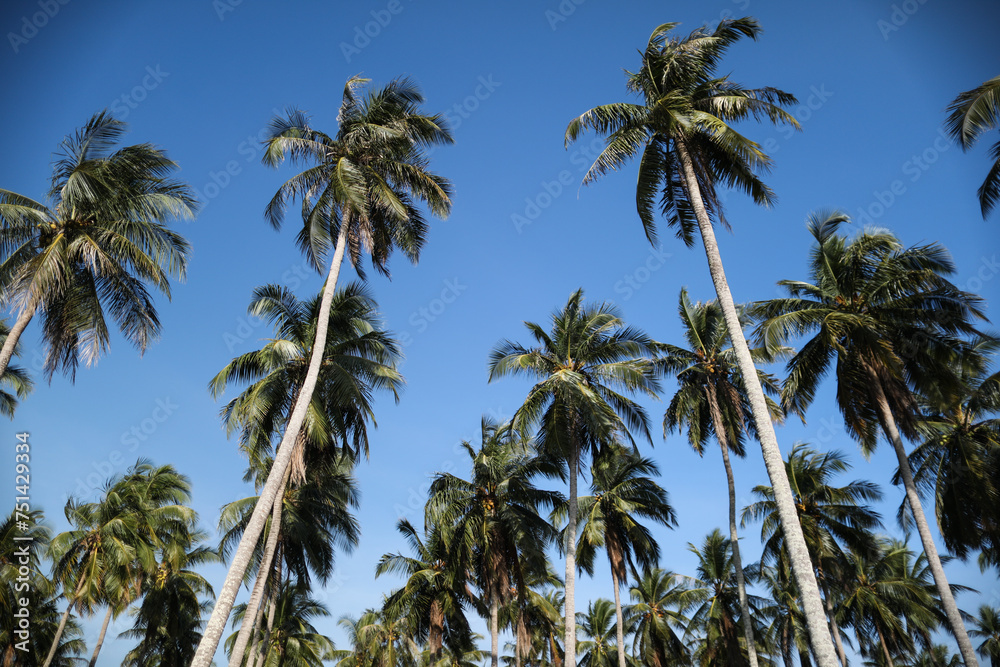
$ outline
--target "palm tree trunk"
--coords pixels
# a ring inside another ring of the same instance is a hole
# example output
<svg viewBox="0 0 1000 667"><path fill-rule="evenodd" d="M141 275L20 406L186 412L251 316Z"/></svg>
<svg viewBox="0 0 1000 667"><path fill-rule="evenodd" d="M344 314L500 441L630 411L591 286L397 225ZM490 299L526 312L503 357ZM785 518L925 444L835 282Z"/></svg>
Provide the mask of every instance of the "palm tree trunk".
<svg viewBox="0 0 1000 667"><path fill-rule="evenodd" d="M498 667L499 663L499 605L495 594L490 603L490 623L491 645L491 667Z"/></svg>
<svg viewBox="0 0 1000 667"><path fill-rule="evenodd" d="M881 648L886 661L886 667L894 667L894 664L883 635L880 628L876 624L876 628Z"/></svg>
<svg viewBox="0 0 1000 667"><path fill-rule="evenodd" d="M617 648L619 667L626 667L626 663L624 646L623 617L620 599L619 582L617 574L614 567L612 566L611 574L613 583L616 614L616 632Z"/></svg>
<svg viewBox="0 0 1000 667"><path fill-rule="evenodd" d="M443 645L443 637L444 615L440 601L436 599L432 601L429 613L430 623L430 628L428 640L428 647L432 657L435 661L440 658Z"/></svg>
<svg viewBox="0 0 1000 667"><path fill-rule="evenodd" d="M283 584L280 555L275 562L275 570L272 575L272 583L269 600L267 621L263 637L261 653L261 665L265 664L265 659L270 646L276 611L278 604L278 598L280 590Z"/></svg>
<svg viewBox="0 0 1000 667"><path fill-rule="evenodd" d="M97 641L91 658L88 667L95 667L99 653L100 653L112 615L112 608L109 606Z"/></svg>
<svg viewBox="0 0 1000 667"><path fill-rule="evenodd" d="M867 366L872 393L886 435L893 446L896 454L907 500L911 509L930 569L933 575L938 593L952 631L956 639L966 667L978 667L978 662L944 571L913 479L905 448L880 381L872 368Z"/></svg>
<svg viewBox="0 0 1000 667"><path fill-rule="evenodd" d="M271 528L268 535L254 588L249 599L242 624L230 658L230 664L238 666L242 664L245 651L254 629L259 623L261 604L265 587L270 571L280 534L284 492L291 474L291 465L285 473L281 489L272 507Z"/></svg>
<svg viewBox="0 0 1000 667"><path fill-rule="evenodd" d="M576 528L578 510L577 505L577 482L579 455L579 448L576 438L576 434L571 434L571 440L569 462L569 490L568 523L566 531L565 609L564 662L571 667L576 667L576 639L575 616L575 582Z"/></svg>
<svg viewBox="0 0 1000 667"><path fill-rule="evenodd" d="M789 553L793 572L801 594L801 601L812 648L819 667L836 667L837 663L834 647L829 633L821 598L785 471L783 460L757 373L744 336L729 288L711 221L703 202L691 159L683 140L677 140L676 144L683 169L686 188L697 219L710 271L720 307L724 316L749 400L765 464L772 487L784 536Z"/></svg>
<svg viewBox="0 0 1000 667"><path fill-rule="evenodd" d="M756 648L748 600L746 593L745 580L739 547L736 518L736 499L734 478L729 455L728 439L718 403L714 386L710 383L705 387L717 440L720 446L727 478L729 501L729 526L733 557L737 580L739 601L741 610L743 631L746 644L749 663L750 667L758 667Z"/></svg>
<svg viewBox="0 0 1000 667"><path fill-rule="evenodd" d="M843 646L840 630L835 617L835 611L828 588L824 583L823 588L824 599L832 633L834 638L839 660L840 660L842 667L847 667L846 655ZM820 566L820 577L823 578L822 566Z"/></svg>
<svg viewBox="0 0 1000 667"><path fill-rule="evenodd" d="M349 226L348 216L344 215L329 272L323 289L314 342L306 376L294 406L268 477L247 527L242 537L194 658L191 667L209 667L220 642L237 593L255 548L276 498L292 457L295 441L304 421L317 381L324 353L332 301L347 243L346 237Z"/></svg>
<svg viewBox="0 0 1000 667"><path fill-rule="evenodd" d="M32 318L35 311L32 307L21 312L10 331L0 351L0 377L2 377L8 366L20 337Z"/></svg>
<svg viewBox="0 0 1000 667"><path fill-rule="evenodd" d="M63 633L73 606L82 591L85 581L83 577L81 576L72 598L69 602L66 610L62 617L58 626L49 652L42 667L49 667L53 659L58 648L61 637Z"/></svg>

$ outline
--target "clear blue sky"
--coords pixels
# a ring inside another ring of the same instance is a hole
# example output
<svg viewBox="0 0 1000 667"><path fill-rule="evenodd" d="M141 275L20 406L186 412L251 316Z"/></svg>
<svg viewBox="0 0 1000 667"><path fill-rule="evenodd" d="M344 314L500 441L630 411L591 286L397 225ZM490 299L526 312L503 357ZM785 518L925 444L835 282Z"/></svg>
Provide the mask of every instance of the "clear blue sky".
<svg viewBox="0 0 1000 667"><path fill-rule="evenodd" d="M594 105L627 99L622 70L633 67L654 26L679 21L682 33L727 16L755 15L765 29L761 40L735 46L721 69L748 86L772 85L797 95L801 133L767 127L744 128L775 158L768 180L780 199L771 211L755 207L736 193L725 199L734 234L719 233L733 295L739 302L769 298L779 279L804 278L809 239L803 219L816 209L838 207L896 233L907 245L938 240L951 251L959 268L953 282L998 303L998 218L983 222L974 195L987 170L986 142L967 155L941 134L946 105L958 94L997 74L997 3L930 0L815 2L740 0L611 3L589 0L489 3L388 0L348 3L209 0L156 3L15 0L0 9L0 70L5 89L0 187L41 199L47 189L52 153L61 139L106 106L131 125L127 143L149 141L166 148L205 204L196 221L177 227L194 245L188 280L174 287L173 302L158 298L164 336L142 359L120 338L96 367L79 371L75 386L62 377L40 384L19 410L7 433L31 432L33 505L44 508L57 531L67 528L60 511L68 494L92 494L94 482L122 471L139 456L174 465L193 480L194 504L206 528L214 528L220 505L252 492L241 480L245 462L223 432L206 383L233 355L253 349L269 332L244 316L253 287L268 282L285 283L304 299L320 288L294 246L295 222L277 234L262 220L263 207L292 170L261 167L259 139L273 113L292 105L310 112L317 127L333 132L343 83L358 72L380 84L404 74L420 83L430 111L447 111L457 143L433 153L433 168L455 182L454 210L448 221L435 221L417 268L394 256L391 281L373 274L370 282L388 327L407 342L403 370L409 385L399 404L381 400L370 462L360 467L362 543L353 556L339 555L336 582L322 596L333 616L319 627L339 641L335 618L376 604L396 580L373 580L374 564L382 554L404 548L393 527L402 511L417 522L429 477L448 466L466 470L455 443L474 436L482 413L511 417L528 389L516 379L487 384L487 355L501 338L527 341L523 320L542 322L581 285L590 300L615 300L629 322L662 341L678 341L676 299L682 285L698 300L714 298L702 250L688 250L664 228L659 250L646 243L634 207L635 165L582 189L579 179L595 153L592 134L565 150L562 136L569 120ZM716 451L699 460L682 437L657 438L652 450L680 519L677 531L658 531L666 568L692 574L694 559L685 547L726 522L726 484ZM810 410L808 425L791 424L778 432L783 452L800 440L850 453L856 477L883 484L886 500L880 508L891 532L902 491L888 484L896 463L884 445L867 463L845 433L828 389ZM997 579L955 562L947 568L952 580L982 591L960 596L960 605L973 612L981 601L1000 604ZM740 503L749 503L751 486L767 482L760 455L756 450L735 468ZM601 570L578 594L579 609L591 598L611 595L608 573ZM23 365L38 367L39 329L32 323L24 339ZM109 638L103 662L121 658L130 644ZM744 541L749 560L760 555L754 527ZM225 572L221 566L205 573L218 588ZM664 403L647 405L658 426Z"/></svg>

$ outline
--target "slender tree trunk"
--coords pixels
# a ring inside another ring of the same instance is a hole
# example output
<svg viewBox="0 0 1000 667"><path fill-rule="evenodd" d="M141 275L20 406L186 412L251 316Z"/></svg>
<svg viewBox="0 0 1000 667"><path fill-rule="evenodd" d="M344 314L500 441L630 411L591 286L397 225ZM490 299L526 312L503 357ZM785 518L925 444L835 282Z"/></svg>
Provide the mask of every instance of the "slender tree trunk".
<svg viewBox="0 0 1000 667"><path fill-rule="evenodd" d="M559 656L557 643L554 635L549 635L550 651L550 661L553 667L563 667L563 659Z"/></svg>
<svg viewBox="0 0 1000 667"><path fill-rule="evenodd" d="M267 622L263 636L261 655L261 665L265 664L267 652L269 651L271 639L278 602L279 592L283 582L280 557L275 563L275 570L272 576L272 584L268 608Z"/></svg>
<svg viewBox="0 0 1000 667"><path fill-rule="evenodd" d="M59 645L60 640L65 628L73 606L82 591L85 581L83 577L81 576L73 596L70 600L57 628L50 650L42 667L49 667L54 657Z"/></svg>
<svg viewBox="0 0 1000 667"><path fill-rule="evenodd" d="M566 531L565 609L564 662L570 667L576 667L576 638L575 615L575 571L577 515L577 480L580 454L576 434L571 434L571 449L569 459L569 490L568 523Z"/></svg>
<svg viewBox="0 0 1000 667"><path fill-rule="evenodd" d="M95 667L97 659L103 645L105 637L112 615L112 607L109 605L102 627L91 658L88 667Z"/></svg>
<svg viewBox="0 0 1000 667"><path fill-rule="evenodd" d="M280 535L284 491L288 483L291 471L290 465L285 473L279 493L271 509L271 528L266 541L264 553L258 571L258 575L246 609L242 624L230 658L230 664L239 667L242 663L245 651L251 636L259 621L261 604L266 583L268 578Z"/></svg>
<svg viewBox="0 0 1000 667"><path fill-rule="evenodd" d="M872 394L881 419L883 428L895 451L907 499L917 527L928 563L934 578L937 590L951 629L956 639L966 667L978 667L978 662L941 563L912 475L905 448L898 430L887 399L877 376L873 369L868 366Z"/></svg>
<svg viewBox="0 0 1000 667"><path fill-rule="evenodd" d="M624 646L623 617L619 591L620 583L614 566L612 563L611 573L614 591L614 598L616 613L616 630L617 650L619 667L626 667L626 663Z"/></svg>
<svg viewBox="0 0 1000 667"><path fill-rule="evenodd" d="M435 661L440 658L443 645L443 637L444 615L440 601L436 599L431 604L429 613L430 623L430 628L428 640L428 646L432 657Z"/></svg>
<svg viewBox="0 0 1000 667"><path fill-rule="evenodd" d="M752 626L752 620L746 592L745 580L739 547L736 519L736 498L734 477L729 456L728 438L725 429L714 386L710 383L705 387L717 440L720 446L727 478L729 501L729 526L731 543L738 588L738 594L741 611L744 637L747 647L747 653L750 667L758 667L755 641Z"/></svg>
<svg viewBox="0 0 1000 667"><path fill-rule="evenodd" d="M491 645L491 667L498 667L499 663L499 605L495 595L490 602L490 623Z"/></svg>
<svg viewBox="0 0 1000 667"><path fill-rule="evenodd" d="M881 648L886 661L886 667L894 667L894 664L883 635L880 628L876 624L876 628Z"/></svg>
<svg viewBox="0 0 1000 667"><path fill-rule="evenodd" d="M14 325L11 329L0 351L0 377L4 374L9 364L20 337L34 315L34 309L24 309L19 315Z"/></svg>
<svg viewBox="0 0 1000 667"><path fill-rule="evenodd" d="M841 663L842 667L847 667L846 655L843 646L840 630L835 617L835 609L832 602L828 586L823 584L822 589L824 596L825 604L839 659ZM821 568L820 573L822 580L823 572Z"/></svg>
<svg viewBox="0 0 1000 667"><path fill-rule="evenodd" d="M785 471L784 464L756 369L748 348L728 285L711 221L703 202L691 158L683 141L679 139L676 143L683 170L686 188L699 225L710 272L727 326L749 400L765 464L773 490L780 520L796 581L799 587L802 605L812 649L819 667L836 667L837 659L826 621L823 605Z"/></svg>
<svg viewBox="0 0 1000 667"><path fill-rule="evenodd" d="M247 527L242 537L192 663L191 667L209 667L220 642L240 585L274 502L293 454L295 441L304 421L317 381L326 343L331 305L347 243L346 239L349 223L346 216L342 222L328 276L323 289L314 342L306 376L294 406L268 477Z"/></svg>

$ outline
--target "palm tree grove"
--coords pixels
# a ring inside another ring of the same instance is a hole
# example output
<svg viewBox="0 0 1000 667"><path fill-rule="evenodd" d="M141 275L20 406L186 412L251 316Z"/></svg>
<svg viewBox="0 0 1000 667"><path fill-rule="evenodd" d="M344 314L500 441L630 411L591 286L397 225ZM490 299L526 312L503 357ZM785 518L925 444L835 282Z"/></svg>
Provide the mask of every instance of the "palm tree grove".
<svg viewBox="0 0 1000 667"><path fill-rule="evenodd" d="M210 0L149 4L18 0L0 10L8 98L0 189L0 395L12 505L0 518L0 667L856 667L1000 667L1000 331L993 324L1000 274L1000 67L995 48L1000 6L974 2L697 2L334 3Z"/></svg>

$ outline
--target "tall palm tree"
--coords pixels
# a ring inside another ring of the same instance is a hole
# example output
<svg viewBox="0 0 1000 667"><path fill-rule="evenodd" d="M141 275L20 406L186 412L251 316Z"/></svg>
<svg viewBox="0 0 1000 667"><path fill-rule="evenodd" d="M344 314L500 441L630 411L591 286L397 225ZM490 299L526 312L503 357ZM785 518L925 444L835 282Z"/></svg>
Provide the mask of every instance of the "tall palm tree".
<svg viewBox="0 0 1000 667"><path fill-rule="evenodd" d="M740 644L737 624L742 613L735 583L735 572L732 548L732 542L715 529L706 538L700 548L690 543L688 548L698 559L697 576L694 580L693 592L701 597L701 602L693 613L687 634L696 629L706 634L701 659L703 664L724 664L735 667L749 663L749 646ZM765 617L761 600L753 596L747 596L752 620L762 623ZM758 630L751 634L755 637L762 637L766 634Z"/></svg>
<svg viewBox="0 0 1000 667"><path fill-rule="evenodd" d="M786 280L779 282L791 296L755 304L753 311L760 320L758 339L770 346L793 336L814 334L790 361L782 399L788 409L802 415L814 397L818 384L836 358L837 401L848 431L860 440L865 453L876 446L879 425L893 447L909 505L943 605L967 667L978 664L950 588L920 502L902 438L918 437L915 392L943 395L962 390L961 380L954 372L954 356L969 346L959 336L978 335L969 320L984 319L980 298L958 289L944 277L954 272L954 265L946 250L936 244L905 248L889 231L867 230L850 241L836 232L849 217L835 212L811 216L807 227L815 240L810 259L810 282Z"/></svg>
<svg viewBox="0 0 1000 667"><path fill-rule="evenodd" d="M391 613L406 616L412 625L415 640L428 643L429 659L435 660L443 657L445 644L453 651L463 652L472 649L470 628L464 613L464 606L468 600L466 592L466 577L457 561L453 543L453 537L447 527L433 522L426 528L423 540L408 519L400 519L396 527L415 555L384 554L376 567L376 578L386 573L397 573L408 577L404 587L387 596L385 604L393 608Z"/></svg>
<svg viewBox="0 0 1000 667"><path fill-rule="evenodd" d="M190 246L182 236L169 229L166 223L174 218L192 218L196 207L193 189L170 176L178 167L163 151L148 143L113 150L124 134L127 126L105 110L94 115L83 128L63 140L55 161L47 205L0 188L0 289L3 302L17 312L16 320L0 351L0 377L4 374L19 339L34 315L41 312L47 352L44 368L49 379L57 369L73 377L81 358L89 366L109 347L110 336L105 309L117 323L123 336L142 352L159 336L160 324L148 287L152 286L170 298L169 277L184 279Z"/></svg>
<svg viewBox="0 0 1000 667"><path fill-rule="evenodd" d="M730 450L741 458L745 456L744 433L754 434L753 422L746 419L751 410L722 312L716 302L691 304L686 291L681 289L678 308L688 348L667 344L663 345L662 368L676 374L679 386L664 415L664 434L687 427L689 443L702 456L708 440L714 434L721 450L727 481L729 497L729 529L737 580L745 640L748 647L750 667L757 667L757 658L748 605L736 523L736 498L735 483L729 454ZM768 393L776 395L779 391L776 380L759 369L757 375L761 385ZM749 350L755 361L769 361L774 357L761 347ZM781 420L783 416L779 407L768 397L768 405L773 419ZM743 323L743 314L741 306L738 312Z"/></svg>
<svg viewBox="0 0 1000 667"><path fill-rule="evenodd" d="M222 562L216 551L197 543L206 536L199 531L182 540L178 538L165 544L159 551L157 570L144 581L142 602L135 616L133 627L118 635L123 638L138 639L139 643L127 654L123 664L129 667L142 667L152 664L162 667L186 667L193 657L204 624L202 617L211 608L208 599L213 595L212 587L194 568L205 564Z"/></svg>
<svg viewBox="0 0 1000 667"><path fill-rule="evenodd" d="M192 667L209 667L253 551L274 506L318 380L326 344L329 315L343 257L350 246L351 262L358 269L361 251L369 252L377 269L383 271L394 246L415 262L425 239L426 226L417 202L424 202L435 216L446 217L451 207L449 182L427 170L426 147L453 141L441 116L420 114L421 94L412 82L402 78L360 97L356 89L366 81L355 77L347 81L338 116L338 131L334 138L311 128L304 113L292 111L287 119L275 118L263 162L275 167L289 155L294 162L318 162L283 184L265 212L272 225L280 224L289 199L303 199L303 225L298 242L318 270L336 238L319 306L315 335L306 373L289 413L271 472L231 565Z"/></svg>
<svg viewBox="0 0 1000 667"><path fill-rule="evenodd" d="M593 495L579 498L580 534L577 550L577 565L592 576L596 551L603 546L610 564L614 596L616 643L619 667L626 667L624 630L626 626L623 616L619 590L628 580L627 565L635 573L637 564L643 571L655 567L659 560L659 546L649 529L640 523L639 519L649 519L663 526L676 527L676 514L668 499L667 494L652 478L660 473L654 462L621 446L609 446L595 458L591 467L591 488Z"/></svg>
<svg viewBox="0 0 1000 667"><path fill-rule="evenodd" d="M949 115L946 121L946 127L951 137L959 142L965 152L976 143L980 136L991 130L1000 128L1000 76L997 76L970 90L962 92L953 100L948 109ZM990 156L994 163L978 191L982 214L985 220L1000 199L1000 139L990 148Z"/></svg>
<svg viewBox="0 0 1000 667"><path fill-rule="evenodd" d="M877 547L874 531L881 528L881 516L866 503L879 501L882 497L877 485L866 481L854 481L838 488L829 484L833 475L845 473L852 467L838 450L820 454L804 443L796 443L789 453L786 463L787 475L791 483L799 519L824 597L827 613L841 664L846 666L846 657L836 617L833 599L837 586L837 574L843 564L846 551L867 554L873 554ZM744 508L742 515L743 526L748 520L761 521L761 538L765 545L762 561L776 565L781 571L787 555L771 487L759 485L751 491L759 500Z"/></svg>
<svg viewBox="0 0 1000 667"><path fill-rule="evenodd" d="M622 654L612 637L612 625L616 623L614 606L612 602L606 599L600 598L589 603L586 613L578 613L578 624L584 638L577 647L581 655L579 663L580 667L612 667L616 662L616 655Z"/></svg>
<svg viewBox="0 0 1000 667"><path fill-rule="evenodd" d="M988 376L975 359L971 364L963 364L961 370L966 390L949 396L924 417L921 425L925 439L907 456L915 482L921 490L933 492L938 527L949 551L962 558L966 557L970 549L979 550L986 558L1000 564L1000 441L1000 421L996 417L1000 412L1000 371ZM980 339L973 343L973 355L994 352L999 343L994 339Z"/></svg>
<svg viewBox="0 0 1000 667"><path fill-rule="evenodd" d="M448 564L461 573L466 571L480 593L481 600L488 613L491 638L491 665L495 667L499 664L499 608L515 597L518 609L524 605L530 574L545 574L547 564L544 548L555 536L554 528L539 514L542 508L553 508L563 500L560 494L536 488L531 480L546 470L546 462L533 454L516 430L483 416L479 448L464 440L461 445L469 457L472 468L469 480L447 473L439 473L432 482L426 513L428 522L442 522L442 529L452 533L452 562ZM525 633L519 626L515 633L522 638ZM516 623L524 621L519 613Z"/></svg>
<svg viewBox="0 0 1000 667"><path fill-rule="evenodd" d="M334 467L328 481L346 479L342 460L368 453L368 420L374 424L373 395L376 390L389 390L397 400L403 381L396 368L400 355L399 345L381 328L374 300L363 287L353 282L337 292L331 304L324 362L290 463L278 490L283 499L290 481L297 488L306 481L307 459ZM259 350L237 356L211 380L210 389L217 398L234 381L250 385L222 409L222 416L228 433L238 432L240 445L250 462L245 480L253 478L260 489L272 468L273 444L278 438L304 382L317 324L319 297L303 302L285 288L271 285L257 288L248 311L272 324L276 335ZM264 587L281 533L282 515L277 502L272 509L272 518L258 572L263 574L254 585L241 633L232 653L238 663L248 645L253 625L259 622ZM228 535L236 541L224 547L227 554L236 547L258 503L256 497L239 501L239 531ZM349 535L358 531L344 524L334 535Z"/></svg>
<svg viewBox="0 0 1000 667"><path fill-rule="evenodd" d="M782 108L795 103L794 96L771 87L748 89L715 72L726 51L742 37L757 38L761 27L750 17L721 21L713 32L701 27L684 38L667 36L677 23L662 24L651 33L638 71L628 74L627 89L642 98L640 104L616 103L595 107L570 122L565 135L568 144L589 128L608 136L607 145L583 179L585 184L619 167L642 151L636 195L637 209L648 240L656 245L655 214L659 194L659 209L687 245L693 245L695 227L700 232L716 294L730 335L771 483L777 491L782 520L788 532L795 576L799 581L813 648L820 667L833 667L837 658L825 627L822 604L803 540L795 527L795 513L770 415L727 281L713 227L713 217L727 226L717 189L719 185L741 189L757 203L768 207L775 197L758 175L772 163L756 143L738 133L730 124L750 118L798 127L797 121Z"/></svg>
<svg viewBox="0 0 1000 667"><path fill-rule="evenodd" d="M64 514L73 528L56 536L49 545L49 552L54 562L54 575L62 585L68 604L43 667L48 667L55 654L63 627L74 607L80 612L89 614L102 605L108 607L91 662L92 667L102 644L111 616L122 611L122 605L135 599L145 577L156 569L156 551L172 538L182 540L197 520L195 513L183 504L190 499L190 482L168 465L158 467L141 460L123 475L107 481L102 499L92 503L81 503L72 498L67 503Z"/></svg>
<svg viewBox="0 0 1000 667"><path fill-rule="evenodd" d="M1000 609L983 604L979 609L978 617L973 620L974 627L970 634L983 640L977 650L984 658L989 658L991 667L1000 667Z"/></svg>
<svg viewBox="0 0 1000 667"><path fill-rule="evenodd" d="M618 438L633 443L630 430L636 430L652 444L646 412L625 394L640 393L655 397L659 389L650 358L655 351L655 343L641 331L624 325L617 308L608 303L592 306L584 305L582 289L572 294L564 307L552 315L552 329L549 334L538 324L527 322L526 326L538 345L532 349L510 341L502 341L492 352L490 358L490 381L508 375L525 375L537 379L512 421L516 431L526 432L536 425L541 425L537 439L543 452L567 463L569 483L568 521L565 533L566 570L565 575L565 657L567 665L575 665L575 587L578 495L577 480L581 455L594 451Z"/></svg>
<svg viewBox="0 0 1000 667"><path fill-rule="evenodd" d="M630 595L633 602L628 608L627 615L631 620L629 629L634 638L633 654L644 664L653 667L667 667L671 665L687 664L689 652L681 637L676 634L687 626L691 620L684 614L698 601L698 595L694 593L681 577L671 572L654 567L643 571L630 590Z"/></svg>

